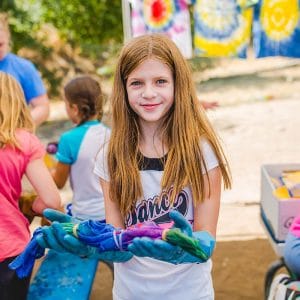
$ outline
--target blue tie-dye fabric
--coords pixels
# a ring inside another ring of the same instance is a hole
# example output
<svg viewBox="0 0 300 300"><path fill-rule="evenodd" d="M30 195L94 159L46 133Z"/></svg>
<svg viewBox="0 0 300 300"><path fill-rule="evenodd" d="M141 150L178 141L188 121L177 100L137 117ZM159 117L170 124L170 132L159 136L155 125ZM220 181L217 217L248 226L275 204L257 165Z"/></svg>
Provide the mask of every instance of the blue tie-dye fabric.
<svg viewBox="0 0 300 300"><path fill-rule="evenodd" d="M242 0L196 0L194 7L195 35L194 37L195 51L196 55L201 56L216 57L221 56L245 58L250 39L252 19L252 9L247 6L248 1Z"/></svg>
<svg viewBox="0 0 300 300"><path fill-rule="evenodd" d="M260 0L258 6L257 4L254 11L253 34L253 45L256 58L257 57L277 56L296 57L300 57L300 19L299 14L300 0Z"/></svg>

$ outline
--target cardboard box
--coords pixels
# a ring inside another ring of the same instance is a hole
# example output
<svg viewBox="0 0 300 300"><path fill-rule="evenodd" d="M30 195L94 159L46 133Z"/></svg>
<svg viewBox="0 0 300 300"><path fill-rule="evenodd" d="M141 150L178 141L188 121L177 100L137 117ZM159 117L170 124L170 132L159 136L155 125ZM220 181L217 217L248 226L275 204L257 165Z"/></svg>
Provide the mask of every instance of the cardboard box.
<svg viewBox="0 0 300 300"><path fill-rule="evenodd" d="M278 178L281 174L283 170L300 170L300 164L274 164L270 165L263 165L261 168L261 208L265 216L266 221L274 237L275 242L279 243L284 241L289 228L293 220L296 216L300 215L300 199L291 198L283 199L276 198L273 194L274 189L275 191L275 186L271 178Z"/></svg>

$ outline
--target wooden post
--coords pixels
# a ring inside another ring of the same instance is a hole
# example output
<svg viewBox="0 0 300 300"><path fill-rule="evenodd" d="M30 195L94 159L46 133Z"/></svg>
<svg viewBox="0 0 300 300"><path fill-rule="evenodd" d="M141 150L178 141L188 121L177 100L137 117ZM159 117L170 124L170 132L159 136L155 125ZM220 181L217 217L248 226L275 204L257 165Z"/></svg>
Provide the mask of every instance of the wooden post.
<svg viewBox="0 0 300 300"><path fill-rule="evenodd" d="M129 0L122 0L122 11L123 27L124 43L126 43L132 36L131 24L130 5Z"/></svg>

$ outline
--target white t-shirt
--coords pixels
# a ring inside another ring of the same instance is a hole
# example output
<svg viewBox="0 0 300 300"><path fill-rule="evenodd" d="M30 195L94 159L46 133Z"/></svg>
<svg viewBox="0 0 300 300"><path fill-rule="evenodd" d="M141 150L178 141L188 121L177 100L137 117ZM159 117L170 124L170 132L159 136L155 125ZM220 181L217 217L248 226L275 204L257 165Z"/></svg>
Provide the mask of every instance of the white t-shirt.
<svg viewBox="0 0 300 300"><path fill-rule="evenodd" d="M138 257L134 256L130 261L123 263L115 263L115 272L113 292L113 300L148 300L157 299L172 300L176 299L197 300L209 300L214 299L214 294L211 276L211 272L212 264L210 259L206 263L196 264L185 264L175 265L150 258ZM177 196L173 207L170 207L169 201L169 191L161 192L160 184L163 173L163 165L160 159L145 158L140 168L140 172L144 196L137 202L135 211L129 214L125 221L126 227L147 221L153 221L162 226L169 227L171 221L168 214L171 209L175 209L182 213L185 218L192 224L193 222L193 201L191 191L189 187L184 188ZM106 153L107 147L101 150L97 157L94 173L109 182L109 176L107 168ZM203 142L202 147L207 168L208 171L218 166L218 161L211 147L207 142ZM162 201L156 201L160 196Z"/></svg>
<svg viewBox="0 0 300 300"><path fill-rule="evenodd" d="M105 219L104 202L104 198L102 190L100 186L99 179L93 172L96 156L102 144L109 139L110 134L110 130L104 125L97 120L90 120L63 133L59 141L56 157L62 163L70 165L70 182L73 193L72 204L72 215L77 218L84 219Z"/></svg>

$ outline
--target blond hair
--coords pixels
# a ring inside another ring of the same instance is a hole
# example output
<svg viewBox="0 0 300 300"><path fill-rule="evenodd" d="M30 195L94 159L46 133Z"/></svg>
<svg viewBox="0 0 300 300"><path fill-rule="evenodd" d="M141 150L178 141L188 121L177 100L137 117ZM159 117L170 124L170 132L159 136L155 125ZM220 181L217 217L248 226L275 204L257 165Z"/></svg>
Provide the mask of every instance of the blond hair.
<svg viewBox="0 0 300 300"><path fill-rule="evenodd" d="M204 138L211 146L218 160L225 188L229 188L231 184L230 174L225 156L216 135L199 103L193 82L190 68L177 47L169 38L158 34L153 34L132 39L129 43L124 46L121 52L117 63L112 95L112 130L108 153L108 168L110 175L110 195L112 200L119 203L121 213L123 217L133 209L137 201L142 195L142 189L138 166L139 162L139 143L140 135L138 123L138 117L129 106L126 89L126 82L131 72L147 59L152 58L157 59L167 65L173 74L175 90L174 97L174 104L165 119L162 130L164 143L168 145L168 153L161 184L162 190L173 187L173 192L171 196L171 203L174 203L176 196L184 186L189 185L193 194L194 204L201 202L204 198L204 177L202 170L207 170L200 144Z"/></svg>
<svg viewBox="0 0 300 300"><path fill-rule="evenodd" d="M20 85L13 77L6 73L0 71L0 147L4 147L5 145L9 144L18 148L20 147L15 135L16 129L25 129L31 132L35 131L34 130L34 124L32 119L30 113L29 109L26 103L23 91Z"/></svg>

